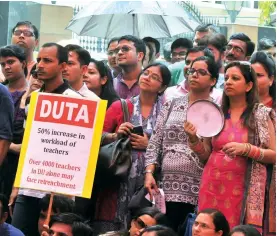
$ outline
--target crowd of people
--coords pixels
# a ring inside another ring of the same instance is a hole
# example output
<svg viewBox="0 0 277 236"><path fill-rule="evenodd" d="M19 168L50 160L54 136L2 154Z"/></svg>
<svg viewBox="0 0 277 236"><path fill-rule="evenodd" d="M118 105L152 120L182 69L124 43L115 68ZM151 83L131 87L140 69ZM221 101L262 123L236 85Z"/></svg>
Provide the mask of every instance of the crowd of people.
<svg viewBox="0 0 277 236"><path fill-rule="evenodd" d="M163 58L160 54L160 42L150 36L142 39L129 35L111 39L107 48L107 62L91 58L89 52L80 46L71 44L64 46L50 42L43 44L38 51L37 59L32 55L39 42L39 33L35 25L27 21L17 22L12 31L11 44L0 48L1 81L0 92L0 236L34 236L65 235L69 236L112 235L146 235L241 236L276 235L276 131L275 122L276 100L276 40L264 38L259 41L255 52L255 44L245 33L239 32L232 34L228 39L211 24L196 27L194 39L179 38L164 47ZM102 140L103 145L116 141L121 137L129 137L132 148L131 156L132 162L128 177L108 182L96 179L90 199L58 195L54 195L50 223L46 223L50 194L41 191L13 187L18 163L31 94L34 91L88 98L97 101L101 99L108 100ZM219 134L211 138L198 137L196 126L186 120L188 108L191 104L200 99L209 100L221 107L224 117L224 125ZM149 206L139 205L134 209L128 206L132 199L141 189L150 195ZM160 192L162 188L164 193L166 212L162 213L151 201ZM124 120L124 113L121 106L121 99L126 99L129 115L129 121ZM195 217L189 225L190 214L195 212ZM138 126L142 129L141 133L133 132ZM188 235L183 233L192 230Z"/></svg>

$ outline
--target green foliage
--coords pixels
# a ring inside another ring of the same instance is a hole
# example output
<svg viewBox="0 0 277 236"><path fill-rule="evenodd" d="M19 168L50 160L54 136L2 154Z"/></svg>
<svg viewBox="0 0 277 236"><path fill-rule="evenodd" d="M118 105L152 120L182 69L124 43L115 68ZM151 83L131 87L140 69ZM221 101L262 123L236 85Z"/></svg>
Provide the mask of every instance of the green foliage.
<svg viewBox="0 0 277 236"><path fill-rule="evenodd" d="M270 14L275 12L276 10L276 1L259 1L259 9L261 10L260 19L260 24L263 25L269 25L270 23Z"/></svg>

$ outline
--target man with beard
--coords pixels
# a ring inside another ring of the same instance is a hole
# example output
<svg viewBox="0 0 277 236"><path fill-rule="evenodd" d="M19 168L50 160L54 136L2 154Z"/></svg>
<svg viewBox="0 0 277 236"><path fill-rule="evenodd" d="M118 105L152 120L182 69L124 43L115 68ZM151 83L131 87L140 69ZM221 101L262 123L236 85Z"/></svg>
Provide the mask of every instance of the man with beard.
<svg viewBox="0 0 277 236"><path fill-rule="evenodd" d="M118 40L118 44L115 50L117 54L116 58L118 66L122 69L122 73L119 74L114 80L114 87L116 91L120 98L126 99L139 94L138 77L142 69L142 63L144 59L146 51L145 43L140 39L131 35L127 35L122 37Z"/></svg>
<svg viewBox="0 0 277 236"><path fill-rule="evenodd" d="M225 56L225 63L228 63L232 61L248 61L254 51L255 47L255 43L251 41L251 40L246 34L242 33L234 33L229 39L229 41L226 47Z"/></svg>
<svg viewBox="0 0 277 236"><path fill-rule="evenodd" d="M223 64L224 60L224 56L225 48L227 44L227 40L225 36L222 34L214 34L209 37L207 42L209 50L212 52L215 58L215 60L217 64L220 69L219 72L219 77L216 86L216 88L221 89L223 89L224 83L224 68Z"/></svg>

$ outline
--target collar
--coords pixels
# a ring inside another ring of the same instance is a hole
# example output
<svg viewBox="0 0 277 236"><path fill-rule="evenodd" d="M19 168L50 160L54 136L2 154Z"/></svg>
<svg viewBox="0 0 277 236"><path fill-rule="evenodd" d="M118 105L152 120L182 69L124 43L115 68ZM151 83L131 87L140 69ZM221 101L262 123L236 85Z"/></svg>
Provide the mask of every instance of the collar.
<svg viewBox="0 0 277 236"><path fill-rule="evenodd" d="M73 90L69 84L67 80L63 79L63 82L65 82L58 87L52 91L48 93L63 94L67 89L71 89ZM40 88L39 92L44 92L45 88L45 85L43 85L41 89Z"/></svg>

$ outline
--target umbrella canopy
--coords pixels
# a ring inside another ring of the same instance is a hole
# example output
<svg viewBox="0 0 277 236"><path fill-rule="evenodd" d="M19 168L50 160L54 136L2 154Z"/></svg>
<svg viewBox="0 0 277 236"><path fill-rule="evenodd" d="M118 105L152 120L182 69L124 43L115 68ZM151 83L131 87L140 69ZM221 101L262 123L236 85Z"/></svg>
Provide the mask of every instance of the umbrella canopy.
<svg viewBox="0 0 277 236"><path fill-rule="evenodd" d="M184 10L182 6L172 1L168 2L146 1L103 1L99 2L93 2L88 6L79 11L69 23L66 29L68 29L76 33L81 36L91 36L103 38L108 38L119 37L125 35L133 35L142 38L146 36L150 36L156 38L164 38L187 32L193 31L199 24L193 17L192 15Z"/></svg>

